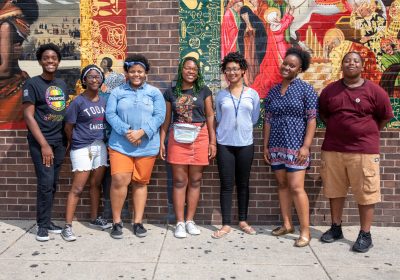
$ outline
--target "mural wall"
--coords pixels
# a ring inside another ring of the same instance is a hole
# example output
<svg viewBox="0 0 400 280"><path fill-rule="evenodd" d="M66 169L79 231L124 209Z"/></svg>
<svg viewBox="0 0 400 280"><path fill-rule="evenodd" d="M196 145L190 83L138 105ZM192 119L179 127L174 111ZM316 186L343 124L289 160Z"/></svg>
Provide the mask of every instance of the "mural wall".
<svg viewBox="0 0 400 280"><path fill-rule="evenodd" d="M391 98L396 118L391 122L390 127L400 127L400 79L399 75L400 67L400 0L248 0L192 1L180 1L181 16L181 24L189 25L204 13L210 12L212 8L210 3L220 6L221 22L217 25L220 29L220 59L232 51L238 51L244 55L249 62L250 66L245 76L245 84L257 90L261 98L265 98L270 88L282 79L279 74L279 66L287 49L292 46L299 47L309 51L313 55L312 64L309 70L302 74L302 78L312 84L316 90L320 91L331 82L340 78L340 63L345 53L349 51L359 51L365 60L363 76L382 86ZM194 36L189 34L185 41L190 41ZM200 46L196 49L201 49L204 55L204 46ZM214 76L220 72L215 68ZM186 47L184 55L190 51ZM221 86L225 86L223 76ZM204 7L210 9L205 12ZM193 51L197 47L192 45ZM212 30L216 26L210 26Z"/></svg>
<svg viewBox="0 0 400 280"><path fill-rule="evenodd" d="M23 120L21 107L22 88L25 82L29 77L41 74L41 68L37 63L35 54L37 47L42 44L51 42L59 46L62 54L62 61L57 75L66 81L71 95L79 94L81 90L78 82L80 69L90 63L99 64L104 57L109 57L114 63L114 69L118 69L125 57L126 49L126 0L89 0L85 1L67 0L20 0L16 1L8 0L0 0L0 129L20 129L25 128Z"/></svg>
<svg viewBox="0 0 400 280"><path fill-rule="evenodd" d="M278 69L285 51L291 46L298 46L311 52L313 59L311 67L302 77L313 85L318 92L329 83L340 78L340 61L345 53L352 50L360 52L365 60L365 77L381 85L391 98L396 118L391 122L390 127L400 127L400 42L400 0L217 0L213 1L199 0L180 0L180 47L181 57L191 55L200 58L207 82L214 92L221 87L226 86L224 78L219 71L219 64L222 57L230 51L240 51L250 63L250 67L245 76L246 84L256 89L262 99L266 96L270 87L281 80ZM119 70L126 53L127 46L126 41L126 0L90 0L86 1L64 0L1 0L0 5L0 129L15 129L24 128L21 109L21 87L30 76L41 74L41 70L35 59L35 50L40 44L52 42L60 46L63 58L59 73L67 82L72 94L80 93L80 89L76 82L79 76L79 69L90 63L100 64L103 57L110 57L114 62L114 69Z"/></svg>

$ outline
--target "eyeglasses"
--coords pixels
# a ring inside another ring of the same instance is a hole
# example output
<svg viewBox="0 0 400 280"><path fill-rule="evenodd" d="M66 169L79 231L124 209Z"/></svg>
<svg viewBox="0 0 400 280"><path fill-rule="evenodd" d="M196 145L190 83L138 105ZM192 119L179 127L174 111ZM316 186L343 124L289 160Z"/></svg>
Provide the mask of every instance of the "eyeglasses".
<svg viewBox="0 0 400 280"><path fill-rule="evenodd" d="M187 71L198 72L199 71L197 67L195 68L194 66L193 68L189 67L183 67L183 69Z"/></svg>
<svg viewBox="0 0 400 280"><path fill-rule="evenodd" d="M101 76L99 76L87 75L87 80L94 81L92 80L96 80L100 82L103 80Z"/></svg>
<svg viewBox="0 0 400 280"><path fill-rule="evenodd" d="M224 73L237 73L242 69L240 68L226 68L224 71Z"/></svg>

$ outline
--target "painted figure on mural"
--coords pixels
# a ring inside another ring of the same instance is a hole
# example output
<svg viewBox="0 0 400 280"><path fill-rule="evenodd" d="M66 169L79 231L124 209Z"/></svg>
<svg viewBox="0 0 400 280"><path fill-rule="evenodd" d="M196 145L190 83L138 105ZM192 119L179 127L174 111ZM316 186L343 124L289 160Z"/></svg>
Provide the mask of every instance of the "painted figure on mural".
<svg viewBox="0 0 400 280"><path fill-rule="evenodd" d="M382 7L377 7L375 0L366 0L359 3L355 3L350 19L350 25L356 29L360 30L361 34L361 38L359 42L370 49L375 55L378 63L379 68L381 68L381 60L382 52L380 46L380 41L382 37L386 28L386 19L383 15Z"/></svg>
<svg viewBox="0 0 400 280"><path fill-rule="evenodd" d="M285 32L289 27L293 19L294 7L287 6L285 14L281 20L280 9L274 8L269 8L265 14L265 18L269 26L267 29L268 39L266 54L260 66L260 71L251 87L255 89L259 94L261 98L265 98L268 92L271 88L282 80L279 69L285 55L286 51L290 46L285 39Z"/></svg>
<svg viewBox="0 0 400 280"><path fill-rule="evenodd" d="M389 13L388 11L389 16L387 20L388 21L386 33L386 37L390 37L400 39L400 0L396 0L391 3L391 4L389 8Z"/></svg>
<svg viewBox="0 0 400 280"><path fill-rule="evenodd" d="M396 41L392 39L385 38L381 40L381 48L383 53L381 61L382 65L383 72L382 77L379 84L391 97L396 97L396 98L400 97L400 52L396 45Z"/></svg>
<svg viewBox="0 0 400 280"><path fill-rule="evenodd" d="M23 125L23 119L21 105L22 88L29 76L26 72L21 70L18 64L18 60L22 52L22 44L27 38L30 32L29 28L32 23L38 19L38 6L36 0L25 0L16 2L7 0L0 4L0 128L21 128Z"/></svg>
<svg viewBox="0 0 400 280"><path fill-rule="evenodd" d="M238 50L238 37L239 27L241 22L240 17L240 11L243 6L243 0L230 0L226 7L225 13L222 20L221 31L221 58L225 57L225 55L231 52L234 52Z"/></svg>
<svg viewBox="0 0 400 280"><path fill-rule="evenodd" d="M101 87L101 91L105 93L109 93L115 88L125 83L126 81L125 75L124 74L115 72L112 68L113 64L113 60L109 57L104 57L101 61L100 66L104 72L105 78L103 85Z"/></svg>
<svg viewBox="0 0 400 280"><path fill-rule="evenodd" d="M240 23L238 35L238 44L240 53L243 54L248 63L248 69L245 73L244 82L248 85L252 84L255 78L259 71L259 66L264 58L267 44L267 36L263 21L251 10L249 6L245 5L240 10L241 23Z"/></svg>

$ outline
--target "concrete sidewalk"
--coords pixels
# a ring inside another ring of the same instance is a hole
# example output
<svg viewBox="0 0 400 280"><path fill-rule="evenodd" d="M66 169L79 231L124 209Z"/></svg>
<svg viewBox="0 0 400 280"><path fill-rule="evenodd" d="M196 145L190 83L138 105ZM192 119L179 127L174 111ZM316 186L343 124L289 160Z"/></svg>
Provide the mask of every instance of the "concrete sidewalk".
<svg viewBox="0 0 400 280"><path fill-rule="evenodd" d="M345 239L331 244L323 244L317 239L328 227L312 227L312 237L311 246L304 248L293 247L294 239L298 233L278 238L270 235L273 226L255 226L259 234L254 236L246 235L236 229L223 239L215 240L209 236L216 227L210 226L200 226L203 233L199 236L189 236L185 239L179 240L173 237L173 227L164 225L145 225L149 232L147 237L140 239L134 236L129 225L124 228L124 240L114 240L109 235L109 231L96 230L88 227L87 223L74 222L74 231L78 238L75 242L67 243L58 235L51 235L48 242L36 242L34 221L20 221L2 220L0 224L0 279L156 279L160 280L171 279L200 280L217 279L313 279L400 279L400 228L372 228L374 247L368 253L362 254L351 252L351 246L358 234L358 227L344 227ZM61 226L63 222L55 222Z"/></svg>

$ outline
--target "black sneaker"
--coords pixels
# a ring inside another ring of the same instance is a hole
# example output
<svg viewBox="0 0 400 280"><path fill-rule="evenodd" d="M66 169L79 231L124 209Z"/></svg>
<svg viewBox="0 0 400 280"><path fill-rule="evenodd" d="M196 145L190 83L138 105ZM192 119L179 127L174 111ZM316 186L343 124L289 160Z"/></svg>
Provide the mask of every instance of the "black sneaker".
<svg viewBox="0 0 400 280"><path fill-rule="evenodd" d="M103 229L107 229L112 227L112 224L107 222L107 220L102 218L101 216L100 216L96 218L96 219L89 222L89 226L93 227L97 227Z"/></svg>
<svg viewBox="0 0 400 280"><path fill-rule="evenodd" d="M333 224L332 224L330 229L323 234L320 239L323 242L327 243L331 243L339 239L345 238L343 236L341 225Z"/></svg>
<svg viewBox="0 0 400 280"><path fill-rule="evenodd" d="M133 230L134 234L138 237L143 237L147 236L147 231L144 227L142 223L135 223L131 226L133 226Z"/></svg>
<svg viewBox="0 0 400 280"><path fill-rule="evenodd" d="M52 222L50 222L50 224L47 228L48 232L52 233L59 234L62 232L62 227L60 227L56 225Z"/></svg>
<svg viewBox="0 0 400 280"><path fill-rule="evenodd" d="M371 234L370 232L365 232L362 230L360 230L358 237L352 248L353 251L358 252L364 253L368 251L369 249L373 247L372 241Z"/></svg>
<svg viewBox="0 0 400 280"><path fill-rule="evenodd" d="M37 232L36 239L37 241L41 241L42 242L47 241L49 240L48 229L43 227L38 227Z"/></svg>
<svg viewBox="0 0 400 280"><path fill-rule="evenodd" d="M122 239L123 237L123 233L122 228L123 230L123 225L121 221L120 223L116 223L112 225L112 229L110 234L112 238L117 239Z"/></svg>

